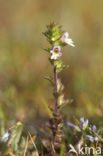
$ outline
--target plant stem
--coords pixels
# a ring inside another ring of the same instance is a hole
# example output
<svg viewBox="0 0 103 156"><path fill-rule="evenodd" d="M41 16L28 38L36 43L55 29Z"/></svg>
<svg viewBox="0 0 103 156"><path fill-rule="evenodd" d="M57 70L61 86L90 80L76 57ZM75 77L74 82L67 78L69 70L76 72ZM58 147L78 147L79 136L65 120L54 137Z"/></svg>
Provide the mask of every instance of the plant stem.
<svg viewBox="0 0 103 156"><path fill-rule="evenodd" d="M54 90L55 98L54 111L56 115L58 112L58 93L57 84L57 80L58 76L57 78L58 74L57 76L56 66L54 66ZM55 128L56 130L54 134L53 135L53 146L55 147L55 140L58 129L58 125L59 124L55 123ZM54 117L55 119L55 116ZM54 148L54 149L55 149L56 148Z"/></svg>
<svg viewBox="0 0 103 156"><path fill-rule="evenodd" d="M56 95L55 98L55 112L59 111L58 110L58 97L57 92L58 94L57 85L57 77L56 66L54 66L54 91Z"/></svg>

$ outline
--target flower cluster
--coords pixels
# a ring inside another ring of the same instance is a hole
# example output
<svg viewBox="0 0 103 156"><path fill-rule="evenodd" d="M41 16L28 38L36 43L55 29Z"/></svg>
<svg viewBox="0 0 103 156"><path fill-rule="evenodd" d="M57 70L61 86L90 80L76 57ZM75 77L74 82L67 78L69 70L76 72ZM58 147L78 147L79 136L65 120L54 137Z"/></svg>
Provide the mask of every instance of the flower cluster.
<svg viewBox="0 0 103 156"><path fill-rule="evenodd" d="M51 55L51 59L55 60L62 56L61 50L61 46L58 45L57 45L56 46L55 45L51 51L50 49L50 53L53 55ZM63 44L67 44L73 47L75 47L75 46L71 38L69 38L69 33L67 32L65 32L60 39L61 40L59 40L61 45ZM52 40L54 40L53 38Z"/></svg>
<svg viewBox="0 0 103 156"><path fill-rule="evenodd" d="M81 132L85 131L87 128L89 131L89 135L85 135L84 137L87 141L88 140L92 142L96 142L101 141L101 135L100 137L99 132L94 124L92 127L91 124L89 128L89 123L87 118L85 121L83 116L82 119L81 117L78 125L73 124L69 122L67 122L67 125L75 129L76 131Z"/></svg>
<svg viewBox="0 0 103 156"><path fill-rule="evenodd" d="M87 135L85 137L87 140L90 140L91 142L97 142L97 141L101 141L101 136L99 135L99 130L97 130L97 127L95 125L89 127L90 133L91 133L91 135ZM91 135L93 135L91 136Z"/></svg>
<svg viewBox="0 0 103 156"><path fill-rule="evenodd" d="M80 131L85 130L88 126L88 119L86 120L85 121L83 116L81 119L80 117L80 121L78 126L75 125L69 122L67 122L67 125L71 127L72 127L78 131Z"/></svg>
<svg viewBox="0 0 103 156"><path fill-rule="evenodd" d="M54 147L49 147L50 153L50 155L56 155L56 149L58 148L60 149L61 147L64 135L63 128L63 118L61 113L61 109L70 101L68 100L66 100L63 93L64 86L63 86L61 81L59 78L58 73L62 71L66 66L67 65L64 65L61 59L59 59L62 55L62 48L67 45L74 47L74 45L72 39L69 38L69 36L68 32L63 32L60 26L55 23L51 23L50 25L47 25L47 30L43 33L46 37L48 41L49 42L51 47L45 49L49 54L50 55L49 60L51 64L53 67L53 78L49 77L49 81L52 82L53 87L54 105L50 106L49 107L50 110L52 115L49 120L48 125L49 128L51 132L50 135L50 144L54 145L52 146ZM55 149L55 153L54 151Z"/></svg>

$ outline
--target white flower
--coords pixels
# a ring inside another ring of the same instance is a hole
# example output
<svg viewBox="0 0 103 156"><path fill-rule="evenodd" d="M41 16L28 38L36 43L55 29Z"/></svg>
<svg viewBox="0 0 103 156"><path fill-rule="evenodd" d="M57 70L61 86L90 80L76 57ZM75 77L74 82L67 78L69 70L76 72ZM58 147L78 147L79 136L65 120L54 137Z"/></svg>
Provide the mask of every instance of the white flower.
<svg viewBox="0 0 103 156"><path fill-rule="evenodd" d="M7 130L6 133L2 136L1 141L2 142L7 142L9 138L10 134Z"/></svg>
<svg viewBox="0 0 103 156"><path fill-rule="evenodd" d="M84 119L84 117L81 117L80 120L80 126L84 131L88 126L88 118L85 122Z"/></svg>
<svg viewBox="0 0 103 156"><path fill-rule="evenodd" d="M67 32L65 32L61 38L61 41L73 47L75 47L75 46L71 38L69 38L69 33Z"/></svg>
<svg viewBox="0 0 103 156"><path fill-rule="evenodd" d="M59 46L54 46L52 50L49 52L53 55L51 55L51 59L57 60L56 59L62 56L62 53L59 51L61 51L61 47Z"/></svg>

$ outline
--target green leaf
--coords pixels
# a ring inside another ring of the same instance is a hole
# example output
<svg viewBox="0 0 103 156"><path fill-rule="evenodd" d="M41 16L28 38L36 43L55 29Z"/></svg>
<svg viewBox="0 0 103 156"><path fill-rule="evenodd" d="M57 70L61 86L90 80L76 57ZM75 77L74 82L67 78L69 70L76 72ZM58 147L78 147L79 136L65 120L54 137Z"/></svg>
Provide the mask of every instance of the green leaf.
<svg viewBox="0 0 103 156"><path fill-rule="evenodd" d="M44 48L44 50L50 53L51 48Z"/></svg>
<svg viewBox="0 0 103 156"><path fill-rule="evenodd" d="M54 60L54 66L56 66L56 72L58 72L58 73L63 70L65 66L61 60L57 59L58 60Z"/></svg>
<svg viewBox="0 0 103 156"><path fill-rule="evenodd" d="M11 138L10 139L9 144L11 144L11 147L13 152L17 152L20 141L23 128L23 126L21 122L18 122L16 128L12 130L11 134Z"/></svg>
<svg viewBox="0 0 103 156"><path fill-rule="evenodd" d="M52 23L49 25L47 25L47 31L43 33L47 38L49 42L52 46L57 45L59 45L60 41L59 43L59 40L63 33L61 30L61 26L60 28L56 23Z"/></svg>

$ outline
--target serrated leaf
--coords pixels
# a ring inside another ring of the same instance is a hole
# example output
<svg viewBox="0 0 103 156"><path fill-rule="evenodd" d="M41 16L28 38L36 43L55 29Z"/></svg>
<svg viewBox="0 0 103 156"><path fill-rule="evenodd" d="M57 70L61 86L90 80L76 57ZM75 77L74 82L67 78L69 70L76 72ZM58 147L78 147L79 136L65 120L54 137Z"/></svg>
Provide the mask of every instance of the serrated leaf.
<svg viewBox="0 0 103 156"><path fill-rule="evenodd" d="M51 25L47 25L47 31L43 33L47 38L50 44L52 44L52 46L57 45L60 43L58 42L63 33L61 30L61 29L57 24L53 23L49 24Z"/></svg>
<svg viewBox="0 0 103 156"><path fill-rule="evenodd" d="M58 72L62 71L65 66L61 60L57 59L58 60L54 60L54 66L56 66L56 72Z"/></svg>

